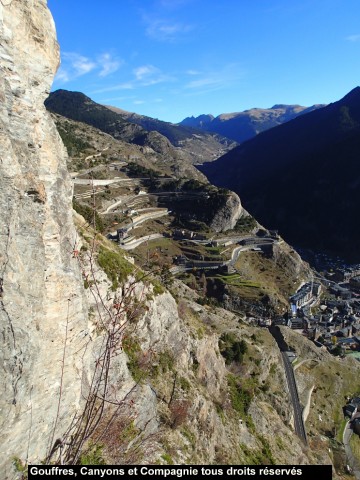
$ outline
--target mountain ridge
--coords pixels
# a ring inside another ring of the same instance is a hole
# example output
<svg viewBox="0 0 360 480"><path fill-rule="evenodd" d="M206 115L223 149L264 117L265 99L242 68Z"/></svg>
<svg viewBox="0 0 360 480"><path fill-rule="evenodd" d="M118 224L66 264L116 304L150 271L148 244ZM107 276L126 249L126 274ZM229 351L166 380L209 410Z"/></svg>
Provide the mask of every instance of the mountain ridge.
<svg viewBox="0 0 360 480"><path fill-rule="evenodd" d="M122 110L115 107L108 107L97 103L81 92L73 92L61 89L51 93L45 103L48 110L73 120L86 123L107 133L120 140L151 148L163 157L168 164L172 162L174 171L180 171L184 168L191 170L194 177L198 176L197 170L193 168L191 164L202 163L206 161L211 161L221 156L235 146L237 142L215 135L179 126Z"/></svg>
<svg viewBox="0 0 360 480"><path fill-rule="evenodd" d="M346 232L354 231L350 236L354 241L354 234L359 231L356 226L351 227L353 218L360 203L359 189L355 181L359 175L357 156L360 149L360 88L357 87L340 100L269 130L244 143L216 161L213 165L207 164L200 168L216 185L232 189L240 195L247 209L268 227L278 228L288 241L298 245L310 246L312 240L316 237L315 247L327 249L341 254L348 255L351 242L343 238ZM302 193L306 184L306 194Z"/></svg>
<svg viewBox="0 0 360 480"><path fill-rule="evenodd" d="M190 126L205 131L214 132L232 139L240 143L248 140L261 132L293 119L300 115L302 115L323 107L325 105L319 104L307 107L296 105L277 104L270 108L254 108L239 112L223 113L215 117L210 114L193 117L188 117L181 121L178 125Z"/></svg>
<svg viewBox="0 0 360 480"><path fill-rule="evenodd" d="M141 126L148 131L156 131L167 137L174 146L179 146L181 141L191 137L193 134L199 134L198 129L195 129L190 126L186 126L179 124L175 124L136 113L127 111L120 108L109 105L103 105L108 109L122 116L122 118L126 120ZM229 141L225 138L220 139L224 142ZM220 137L217 134L210 134Z"/></svg>

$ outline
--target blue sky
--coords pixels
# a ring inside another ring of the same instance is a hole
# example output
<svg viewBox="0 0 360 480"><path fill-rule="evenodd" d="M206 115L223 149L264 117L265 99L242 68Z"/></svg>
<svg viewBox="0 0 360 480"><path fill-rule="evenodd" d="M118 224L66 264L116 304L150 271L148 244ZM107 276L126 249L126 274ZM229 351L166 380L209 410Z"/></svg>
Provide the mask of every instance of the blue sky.
<svg viewBox="0 0 360 480"><path fill-rule="evenodd" d="M91 0L49 0L48 4L54 16L61 50L62 64L54 81L53 90L61 88L83 92L97 102L116 106L126 110L173 122L181 121L186 116L208 113L215 115L258 107L267 108L279 103L307 105L336 101L360 83L360 0L106 0L102 2Z"/></svg>

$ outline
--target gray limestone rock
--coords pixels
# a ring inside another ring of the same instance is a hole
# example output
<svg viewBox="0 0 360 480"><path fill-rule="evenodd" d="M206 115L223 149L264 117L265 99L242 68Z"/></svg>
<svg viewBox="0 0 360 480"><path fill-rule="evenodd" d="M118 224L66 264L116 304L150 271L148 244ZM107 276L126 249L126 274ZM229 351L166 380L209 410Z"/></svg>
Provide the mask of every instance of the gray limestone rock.
<svg viewBox="0 0 360 480"><path fill-rule="evenodd" d="M230 230L235 227L236 223L243 214L244 210L241 204L240 199L234 192L230 192L227 199L226 203L216 213L210 224L211 229L217 232L220 232Z"/></svg>
<svg viewBox="0 0 360 480"><path fill-rule="evenodd" d="M73 354L83 345L83 334L87 327L87 310L80 273L73 252L76 242L71 203L72 187L66 167L66 153L55 127L43 104L48 93L59 62L59 53L54 24L45 0L13 0L0 3L0 56L1 60L0 87L0 323L2 341L0 359L2 370L0 377L0 466L5 478L11 478L11 461L14 456L24 461L35 462L45 458L47 451L67 426L78 406L83 372L81 356Z"/></svg>

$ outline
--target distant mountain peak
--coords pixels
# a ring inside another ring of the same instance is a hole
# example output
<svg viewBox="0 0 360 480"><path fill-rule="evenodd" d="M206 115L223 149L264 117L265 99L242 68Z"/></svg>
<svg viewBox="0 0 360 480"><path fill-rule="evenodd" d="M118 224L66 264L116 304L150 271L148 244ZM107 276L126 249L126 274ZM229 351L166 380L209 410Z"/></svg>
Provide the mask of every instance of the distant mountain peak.
<svg viewBox="0 0 360 480"><path fill-rule="evenodd" d="M303 107L298 104L290 104L292 105L284 104L276 104L271 107L271 110L285 109L300 108L306 108L308 107Z"/></svg>
<svg viewBox="0 0 360 480"><path fill-rule="evenodd" d="M346 95L340 100L336 103L345 104L346 104L350 102L352 104L356 104L356 105L360 104L360 87L358 86L353 89Z"/></svg>
<svg viewBox="0 0 360 480"><path fill-rule="evenodd" d="M209 124L213 121L215 117L211 114L202 114L196 117L194 116L187 117L178 124L186 127L199 128L204 130L208 130L204 127Z"/></svg>
<svg viewBox="0 0 360 480"><path fill-rule="evenodd" d="M295 118L300 115L322 107L324 105L318 105L310 107L306 107L298 105L275 104L272 108L254 108L241 112L223 113L214 118L211 114L196 117L192 116L184 119L179 125L188 126L209 132L216 133L241 143L252 138L261 132L286 122Z"/></svg>
<svg viewBox="0 0 360 480"><path fill-rule="evenodd" d="M56 97L56 96L65 97L71 97L73 98L78 97L78 98L91 100L90 98L83 93L81 92L75 91L71 91L64 89L58 89L52 92L51 91L51 96Z"/></svg>
<svg viewBox="0 0 360 480"><path fill-rule="evenodd" d="M215 118L212 114L202 114L196 117L194 116L186 117L189 119L195 119L199 120L206 119L211 119L211 120Z"/></svg>

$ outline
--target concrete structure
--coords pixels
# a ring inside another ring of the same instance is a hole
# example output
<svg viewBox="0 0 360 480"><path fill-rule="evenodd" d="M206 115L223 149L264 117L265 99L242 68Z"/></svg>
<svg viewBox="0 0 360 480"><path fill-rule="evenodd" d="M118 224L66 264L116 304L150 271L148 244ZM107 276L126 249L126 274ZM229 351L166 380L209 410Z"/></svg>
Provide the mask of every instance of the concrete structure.
<svg viewBox="0 0 360 480"><path fill-rule="evenodd" d="M293 315L295 316L298 309L300 309L311 302L314 298L318 297L321 291L321 285L318 283L309 282L302 286L295 294L290 297L290 304Z"/></svg>
<svg viewBox="0 0 360 480"><path fill-rule="evenodd" d="M304 318L295 317L295 318L290 319L289 322L288 326L292 329L296 329L303 330L305 327L306 329L306 322Z"/></svg>

